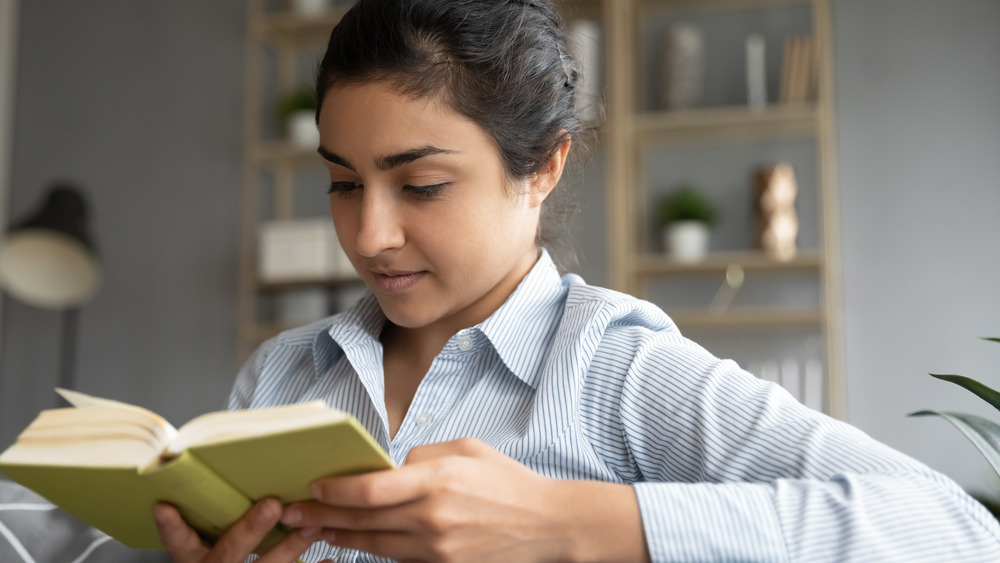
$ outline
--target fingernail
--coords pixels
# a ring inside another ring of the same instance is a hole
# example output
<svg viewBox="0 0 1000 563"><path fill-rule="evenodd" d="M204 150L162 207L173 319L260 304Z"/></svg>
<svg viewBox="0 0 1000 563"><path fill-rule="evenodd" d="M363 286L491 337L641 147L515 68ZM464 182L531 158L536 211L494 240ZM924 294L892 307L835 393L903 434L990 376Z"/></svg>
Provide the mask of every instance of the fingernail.
<svg viewBox="0 0 1000 563"><path fill-rule="evenodd" d="M298 530L298 534L304 539L311 541L315 541L320 535L323 528L315 527L313 528L303 528Z"/></svg>
<svg viewBox="0 0 1000 563"><path fill-rule="evenodd" d="M272 499L267 499L258 503L257 512L257 519L261 522L266 522L274 520L280 516L280 504L276 501Z"/></svg>
<svg viewBox="0 0 1000 563"><path fill-rule="evenodd" d="M336 539L336 535L334 531L330 530L324 530L321 535L323 541L327 543L335 546Z"/></svg>
<svg viewBox="0 0 1000 563"><path fill-rule="evenodd" d="M162 525L168 523L170 518L169 513L170 512L169 508L163 505L157 504L154 509L154 517L157 522Z"/></svg>
<svg viewBox="0 0 1000 563"><path fill-rule="evenodd" d="M292 506L285 509L284 514L281 520L283 524L290 526L297 526L302 520L302 511L297 507Z"/></svg>
<svg viewBox="0 0 1000 563"><path fill-rule="evenodd" d="M316 500L322 501L322 488L317 484L315 483L310 486L310 495Z"/></svg>

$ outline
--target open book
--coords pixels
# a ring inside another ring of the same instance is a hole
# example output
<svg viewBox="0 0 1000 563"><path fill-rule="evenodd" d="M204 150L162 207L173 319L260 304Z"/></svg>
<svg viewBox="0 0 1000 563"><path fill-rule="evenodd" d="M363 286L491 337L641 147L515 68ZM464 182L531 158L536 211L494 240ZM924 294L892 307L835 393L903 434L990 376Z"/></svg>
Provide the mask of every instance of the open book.
<svg viewBox="0 0 1000 563"><path fill-rule="evenodd" d="M217 537L244 514L255 501L272 495L284 503L309 499L309 483L324 476L353 474L394 467L391 459L356 419L319 401L271 408L210 413L193 419L178 430L157 414L137 406L60 389L59 393L76 408L44 410L0 456L0 471L86 522L132 548L162 548L153 519L153 509L158 500L175 504L189 523L208 537ZM265 550L282 537L285 531L277 528L258 549Z"/></svg>

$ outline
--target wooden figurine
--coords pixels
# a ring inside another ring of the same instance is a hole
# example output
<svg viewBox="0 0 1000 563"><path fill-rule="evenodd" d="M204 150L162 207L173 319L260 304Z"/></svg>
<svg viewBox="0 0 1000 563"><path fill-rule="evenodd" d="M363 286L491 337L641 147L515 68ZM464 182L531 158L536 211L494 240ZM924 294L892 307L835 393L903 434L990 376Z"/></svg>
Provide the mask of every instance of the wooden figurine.
<svg viewBox="0 0 1000 563"><path fill-rule="evenodd" d="M778 164L758 169L755 180L756 186L755 206L756 210L756 234L755 238L757 247L775 260L786 261L792 260L796 256L797 250L798 221L795 206L797 191L797 184L793 168L787 164Z"/></svg>

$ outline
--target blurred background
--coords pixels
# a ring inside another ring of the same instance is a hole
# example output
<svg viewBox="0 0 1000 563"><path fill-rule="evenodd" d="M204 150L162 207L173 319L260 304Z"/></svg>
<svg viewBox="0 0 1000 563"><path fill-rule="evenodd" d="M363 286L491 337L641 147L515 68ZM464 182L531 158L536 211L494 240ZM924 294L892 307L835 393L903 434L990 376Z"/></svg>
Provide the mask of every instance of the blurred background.
<svg viewBox="0 0 1000 563"><path fill-rule="evenodd" d="M88 196L91 234L104 269L100 292L78 310L72 366L77 390L146 406L178 425L200 413L221 409L249 342L271 329L246 328L247 263L248 243L258 235L241 220L248 192L280 192L285 184L304 195L291 201L268 195L249 217L267 214L324 217L326 210L323 174L288 175L280 143L269 148L276 163L266 175L248 167L248 160L262 158L249 139L280 137L270 101L315 65L315 53L284 62L281 49L255 55L256 38L247 31L253 3L235 0L161 2L40 0L0 0L0 221L6 228L34 211L54 182L72 181ZM907 412L928 408L990 414L974 396L928 376L928 372L963 374L1000 387L1000 346L976 338L1000 335L1000 5L996 0L830 0L830 136L837 223L832 230L839 265L830 273L842 289L836 303L843 418L871 435L951 476L969 489L993 493L1000 489L985 460L945 421L907 418ZM36 308L4 294L0 330L0 447L6 447L39 410L54 405L63 347L64 312ZM604 136L573 186L583 209L574 224L577 270L590 284L615 284L613 196L606 186L614 173ZM813 248L822 237L813 208L817 203L815 144L768 148L764 155L724 146L711 156L682 152L653 153L653 171L700 164L727 177L746 178L750 162L776 157L793 161L799 174L800 246ZM688 18L702 26L710 66L714 45L733 43L739 51L727 68L707 74L701 104L718 107L746 101L743 49L748 27ZM766 44L768 101L780 97L782 36L809 31L814 19L799 5L768 14L768 10L730 11L740 22L759 21ZM724 201L713 249L726 251L749 227ZM640 74L655 74L659 41L641 42ZM731 356L755 369L772 359L737 347ZM271 18L270 32L295 34L294 19ZM605 61L603 89L608 90L620 61ZM646 80L635 96L656 98L657 80ZM680 14L651 22L650 34L669 27ZM271 308L268 295L252 295L249 307ZM669 188L651 181L651 191ZM701 183L716 177L702 172Z"/></svg>

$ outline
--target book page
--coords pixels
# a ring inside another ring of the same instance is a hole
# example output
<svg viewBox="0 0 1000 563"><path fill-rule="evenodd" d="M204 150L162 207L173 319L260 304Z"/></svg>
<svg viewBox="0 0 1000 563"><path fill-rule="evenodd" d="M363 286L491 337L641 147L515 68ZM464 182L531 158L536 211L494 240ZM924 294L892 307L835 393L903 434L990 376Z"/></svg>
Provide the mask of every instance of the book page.
<svg viewBox="0 0 1000 563"><path fill-rule="evenodd" d="M57 390L76 407L45 410L18 436L17 441L0 456L0 462L10 463L98 467L147 466L159 456L176 435L176 429L160 416L140 407L66 390Z"/></svg>
<svg viewBox="0 0 1000 563"><path fill-rule="evenodd" d="M311 402L260 409L214 412L197 417L181 427L175 440L167 449L167 456L174 456L192 446L207 444L278 433L340 421L348 417L346 413L329 407L322 401Z"/></svg>

